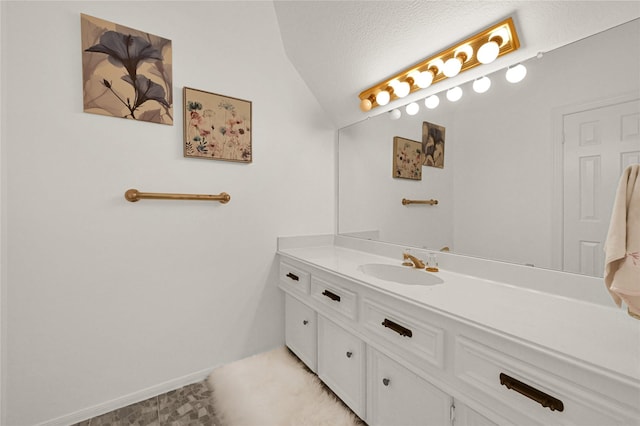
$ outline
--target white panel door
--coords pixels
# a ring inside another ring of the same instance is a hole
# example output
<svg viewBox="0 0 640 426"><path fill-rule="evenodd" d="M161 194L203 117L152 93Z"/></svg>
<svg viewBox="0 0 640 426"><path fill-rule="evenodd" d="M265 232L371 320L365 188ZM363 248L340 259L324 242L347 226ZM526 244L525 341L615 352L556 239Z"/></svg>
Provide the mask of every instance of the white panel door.
<svg viewBox="0 0 640 426"><path fill-rule="evenodd" d="M640 162L640 101L633 100L565 115L563 119L564 143L564 168L563 271L603 277L604 258L603 245L607 234L614 196L621 173L628 165Z"/></svg>
<svg viewBox="0 0 640 426"><path fill-rule="evenodd" d="M367 405L367 423L372 426L388 426L392 425L409 426L432 425L436 426L449 425L452 400L450 396L421 378L395 361L368 346L367 361L368 366Z"/></svg>
<svg viewBox="0 0 640 426"><path fill-rule="evenodd" d="M365 418L365 398L366 394L365 385L365 365L366 359L364 342L333 322L318 314L318 377L334 391L336 395L360 417Z"/></svg>
<svg viewBox="0 0 640 426"><path fill-rule="evenodd" d="M490 420L478 413L459 401L455 401L455 415L453 423L454 426L497 426L497 423Z"/></svg>
<svg viewBox="0 0 640 426"><path fill-rule="evenodd" d="M285 294L285 340L286 344L313 372L317 372L317 335L316 312L312 309L288 294Z"/></svg>

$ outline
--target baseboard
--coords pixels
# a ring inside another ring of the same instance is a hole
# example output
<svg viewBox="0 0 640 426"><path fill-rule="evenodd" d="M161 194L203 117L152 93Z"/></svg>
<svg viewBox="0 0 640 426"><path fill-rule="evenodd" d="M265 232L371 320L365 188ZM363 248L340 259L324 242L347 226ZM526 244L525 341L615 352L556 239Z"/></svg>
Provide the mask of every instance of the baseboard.
<svg viewBox="0 0 640 426"><path fill-rule="evenodd" d="M50 420L40 423L36 426L68 426L109 412L150 398L206 379L215 368L209 368L175 379L117 398L113 400L90 407Z"/></svg>

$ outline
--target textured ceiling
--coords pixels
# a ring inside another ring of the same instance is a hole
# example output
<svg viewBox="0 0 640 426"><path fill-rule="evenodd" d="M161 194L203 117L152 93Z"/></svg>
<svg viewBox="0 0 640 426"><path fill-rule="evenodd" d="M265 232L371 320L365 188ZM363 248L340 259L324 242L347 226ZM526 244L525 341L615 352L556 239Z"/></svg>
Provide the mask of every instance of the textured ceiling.
<svg viewBox="0 0 640 426"><path fill-rule="evenodd" d="M419 99L532 57L539 52L546 52L604 30L640 17L640 1L378 1L273 1L286 54L336 126L341 127L397 106L399 101L363 114L359 109L358 94L369 87L422 60L508 17L513 17L522 46L518 51L500 58L493 63L465 72L454 78L445 80L404 99L402 105L411 99Z"/></svg>

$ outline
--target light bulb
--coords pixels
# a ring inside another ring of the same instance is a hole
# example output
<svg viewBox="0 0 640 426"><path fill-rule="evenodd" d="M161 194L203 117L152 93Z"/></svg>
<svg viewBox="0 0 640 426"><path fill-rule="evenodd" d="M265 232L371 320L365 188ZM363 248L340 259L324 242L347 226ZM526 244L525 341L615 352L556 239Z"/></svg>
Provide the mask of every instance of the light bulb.
<svg viewBox="0 0 640 426"><path fill-rule="evenodd" d="M386 90L381 90L376 96L376 102L381 106L388 104L390 100L390 93Z"/></svg>
<svg viewBox="0 0 640 426"><path fill-rule="evenodd" d="M449 59L444 63L443 72L445 76L449 77L453 77L457 75L460 71L462 67L462 63L463 63L462 59L458 57L454 57Z"/></svg>
<svg viewBox="0 0 640 426"><path fill-rule="evenodd" d="M411 102L413 103L408 104L405 109L407 114L412 116L417 114L419 110L419 105L415 102Z"/></svg>
<svg viewBox="0 0 640 426"><path fill-rule="evenodd" d="M424 88L423 85L423 78L422 73L417 70L414 70L408 74L407 79L411 79L416 86L420 88Z"/></svg>
<svg viewBox="0 0 640 426"><path fill-rule="evenodd" d="M463 64L468 60L472 58L473 54L473 49L468 43L457 48L454 53L453 58L451 58L444 63L443 72L445 76L449 77L453 77L457 75L461 70Z"/></svg>
<svg viewBox="0 0 640 426"><path fill-rule="evenodd" d="M410 73L408 77L412 78L416 86L422 89L427 87L431 85L433 78L433 73L428 71L420 72L416 70Z"/></svg>
<svg viewBox="0 0 640 426"><path fill-rule="evenodd" d="M462 96L463 92L461 88L458 86L452 88L447 91L446 96L449 101L454 102L458 101Z"/></svg>
<svg viewBox="0 0 640 426"><path fill-rule="evenodd" d="M508 82L513 83L517 83L521 81L525 78L527 71L526 67L522 64L518 64L508 68L506 74L506 78Z"/></svg>
<svg viewBox="0 0 640 426"><path fill-rule="evenodd" d="M400 118L401 116L401 111L397 109L394 109L390 111L390 117L392 120L396 120Z"/></svg>
<svg viewBox="0 0 640 426"><path fill-rule="evenodd" d="M484 93L489 89L491 85L491 81L488 77L484 76L483 77L476 79L473 83L473 90L478 93Z"/></svg>
<svg viewBox="0 0 640 426"><path fill-rule="evenodd" d="M365 112L370 111L372 107L372 103L371 100L367 99L363 99L360 103L360 107L361 111Z"/></svg>
<svg viewBox="0 0 640 426"><path fill-rule="evenodd" d="M439 105L440 101L438 96L436 95L432 95L427 98L426 98L424 103L427 108L432 109L436 108Z"/></svg>
<svg viewBox="0 0 640 426"><path fill-rule="evenodd" d="M477 53L477 58L479 62L483 64L487 64L493 62L498 56L500 48L499 44L495 41L491 40L480 47Z"/></svg>
<svg viewBox="0 0 640 426"><path fill-rule="evenodd" d="M402 98L406 96L410 93L410 85L408 82L404 81L404 82L397 83L394 87L394 93L400 98Z"/></svg>
<svg viewBox="0 0 640 426"><path fill-rule="evenodd" d="M428 84L426 84L427 81L424 76L423 73L416 73L414 80L415 84L420 88L423 88L428 87Z"/></svg>

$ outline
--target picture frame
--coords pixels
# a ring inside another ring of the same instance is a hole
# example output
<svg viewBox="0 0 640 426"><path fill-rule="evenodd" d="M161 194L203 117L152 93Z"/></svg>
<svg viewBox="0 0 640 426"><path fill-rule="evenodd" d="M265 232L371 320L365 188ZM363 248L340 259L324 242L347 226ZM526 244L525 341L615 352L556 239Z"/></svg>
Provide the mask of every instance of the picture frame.
<svg viewBox="0 0 640 426"><path fill-rule="evenodd" d="M416 180L422 180L422 166L424 162L422 148L422 143L401 137L395 136L393 139L393 164L392 177L397 178Z"/></svg>
<svg viewBox="0 0 640 426"><path fill-rule="evenodd" d="M82 55L83 111L89 113L168 125L173 125L172 42L168 39L81 13L81 39Z"/></svg>
<svg viewBox="0 0 640 426"><path fill-rule="evenodd" d="M184 87L183 91L184 121L184 138L183 147L184 157L229 161L245 163L252 163L252 102L250 101L188 87Z"/></svg>
<svg viewBox="0 0 640 426"><path fill-rule="evenodd" d="M427 166L440 168L444 168L445 131L446 132L445 127L424 121L422 128L422 150L424 154L424 165Z"/></svg>

